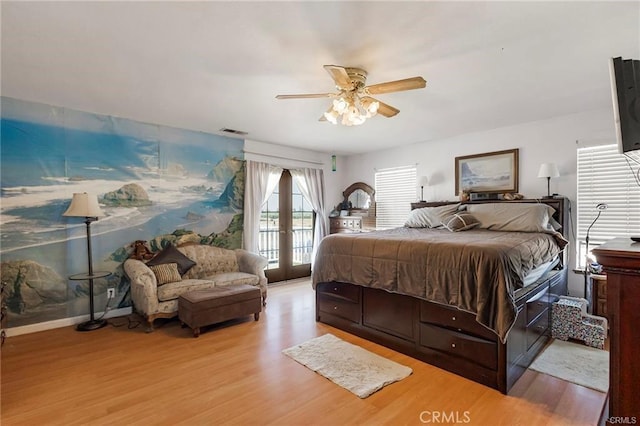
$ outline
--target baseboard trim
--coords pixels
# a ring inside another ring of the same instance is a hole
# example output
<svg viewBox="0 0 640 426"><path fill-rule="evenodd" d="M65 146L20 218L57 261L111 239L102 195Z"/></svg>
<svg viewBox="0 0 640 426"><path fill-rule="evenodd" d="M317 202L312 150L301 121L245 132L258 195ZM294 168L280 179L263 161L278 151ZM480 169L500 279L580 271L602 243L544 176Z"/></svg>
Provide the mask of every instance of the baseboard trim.
<svg viewBox="0 0 640 426"><path fill-rule="evenodd" d="M90 319L90 314L86 315L66 318L39 323L16 327L5 329L6 336L9 337L25 334L27 334L58 328L75 325L86 321ZM129 307L117 309L111 310L104 315L104 318L111 318L132 314L132 308ZM93 315L98 318L102 316L102 312L100 312Z"/></svg>

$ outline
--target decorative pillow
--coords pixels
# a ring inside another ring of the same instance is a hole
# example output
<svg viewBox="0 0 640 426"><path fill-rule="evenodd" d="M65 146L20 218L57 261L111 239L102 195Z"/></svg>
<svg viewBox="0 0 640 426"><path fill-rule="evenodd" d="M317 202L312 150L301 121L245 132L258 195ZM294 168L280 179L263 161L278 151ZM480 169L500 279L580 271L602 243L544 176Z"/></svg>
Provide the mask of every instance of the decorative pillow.
<svg viewBox="0 0 640 426"><path fill-rule="evenodd" d="M405 223L405 227L416 228L428 228L431 226L429 220L429 216L427 212L427 208L418 208L420 209L415 209L411 211L409 216Z"/></svg>
<svg viewBox="0 0 640 426"><path fill-rule="evenodd" d="M173 282L177 282L182 280L179 272L177 263L165 263L167 264L154 265L150 266L150 268L156 276L158 286L168 283Z"/></svg>
<svg viewBox="0 0 640 426"><path fill-rule="evenodd" d="M426 207L412 210L405 224L406 227L417 228L431 228L441 226L442 219L445 218L454 213L458 210L459 204L448 204L443 206L433 207Z"/></svg>
<svg viewBox="0 0 640 426"><path fill-rule="evenodd" d="M480 223L480 228L503 231L536 232L550 232L549 219L555 211L552 207L545 204L539 203L486 203L484 204L468 204L466 208L468 212L473 214Z"/></svg>
<svg viewBox="0 0 640 426"><path fill-rule="evenodd" d="M169 244L161 251L156 254L152 259L147 262L147 266L152 266L170 263L176 263L180 275L183 275L190 269L197 264L182 253L173 245Z"/></svg>
<svg viewBox="0 0 640 426"><path fill-rule="evenodd" d="M448 230L453 232L464 231L476 227L480 225L479 221L471 214L466 212L460 212L452 215L442 221L442 225Z"/></svg>

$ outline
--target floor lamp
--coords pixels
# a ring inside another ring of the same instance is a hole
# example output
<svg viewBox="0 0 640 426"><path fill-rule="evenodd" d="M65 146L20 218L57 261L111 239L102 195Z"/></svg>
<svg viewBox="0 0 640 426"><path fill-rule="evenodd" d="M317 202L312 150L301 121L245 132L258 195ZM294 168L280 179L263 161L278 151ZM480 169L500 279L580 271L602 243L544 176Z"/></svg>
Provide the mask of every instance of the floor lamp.
<svg viewBox="0 0 640 426"><path fill-rule="evenodd" d="M590 313L592 310L591 292L589 290L589 284L588 280L589 276L589 234L590 230L599 218L602 212L608 208L608 205L604 203L600 203L596 205L597 215L593 221L588 228L586 234L585 241L586 251L585 255L584 276L584 297L587 299Z"/></svg>
<svg viewBox="0 0 640 426"><path fill-rule="evenodd" d="M99 206L97 196L84 193L74 193L70 206L63 214L63 216L70 217L81 217L85 218L87 241L88 265L88 273L74 275L68 278L75 280L87 280L89 284L90 316L90 320L77 325L77 331L88 331L98 329L104 327L107 323L105 319L94 319L94 279L108 276L111 273L105 272L94 273L92 262L91 235L91 223L104 215Z"/></svg>

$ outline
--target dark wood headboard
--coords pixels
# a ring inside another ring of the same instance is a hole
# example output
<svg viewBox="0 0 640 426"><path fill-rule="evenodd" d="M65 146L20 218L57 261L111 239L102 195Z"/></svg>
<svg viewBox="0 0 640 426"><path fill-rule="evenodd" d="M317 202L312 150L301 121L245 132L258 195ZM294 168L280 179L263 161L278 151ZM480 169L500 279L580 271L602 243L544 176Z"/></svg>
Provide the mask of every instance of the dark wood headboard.
<svg viewBox="0 0 640 426"><path fill-rule="evenodd" d="M492 200L470 201L463 202L455 201L443 201L429 202L423 201L411 203L411 210L426 207L436 207L444 205L455 204L459 203L464 205L469 204L496 203L543 203L549 205L554 208L555 212L553 217L562 227L561 231L565 238L568 238L569 224L569 215L567 199L563 197L555 197L557 198L531 199L526 199L509 201L505 200Z"/></svg>
<svg viewBox="0 0 640 426"><path fill-rule="evenodd" d="M472 201L460 202L463 204L470 204L493 203L501 202L508 203L544 203L554 208L555 212L553 217L562 227L560 230L565 239L570 240L570 231L569 206L568 199L564 197L557 197L555 198L533 199L526 199L509 201L505 200L492 200ZM447 201L425 202L417 202L411 203L411 210L426 207L436 207L444 205L455 204L460 203L459 201ZM563 264L566 265L567 257L567 250L565 247L564 254Z"/></svg>

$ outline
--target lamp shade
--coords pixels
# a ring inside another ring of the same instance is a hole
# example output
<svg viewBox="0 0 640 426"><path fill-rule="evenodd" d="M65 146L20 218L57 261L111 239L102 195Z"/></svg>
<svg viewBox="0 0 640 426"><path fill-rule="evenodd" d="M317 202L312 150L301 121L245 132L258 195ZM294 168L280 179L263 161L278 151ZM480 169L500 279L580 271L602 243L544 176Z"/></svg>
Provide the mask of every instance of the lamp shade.
<svg viewBox="0 0 640 426"><path fill-rule="evenodd" d="M420 186L427 186L428 184L428 180L427 176L422 176L419 181Z"/></svg>
<svg viewBox="0 0 640 426"><path fill-rule="evenodd" d="M74 217L100 217L105 215L100 208L98 203L97 196L84 193L74 193L69 207L63 214L63 216Z"/></svg>
<svg viewBox="0 0 640 426"><path fill-rule="evenodd" d="M539 169L538 176L540 178L552 178L559 177L559 171L555 163L542 163Z"/></svg>

